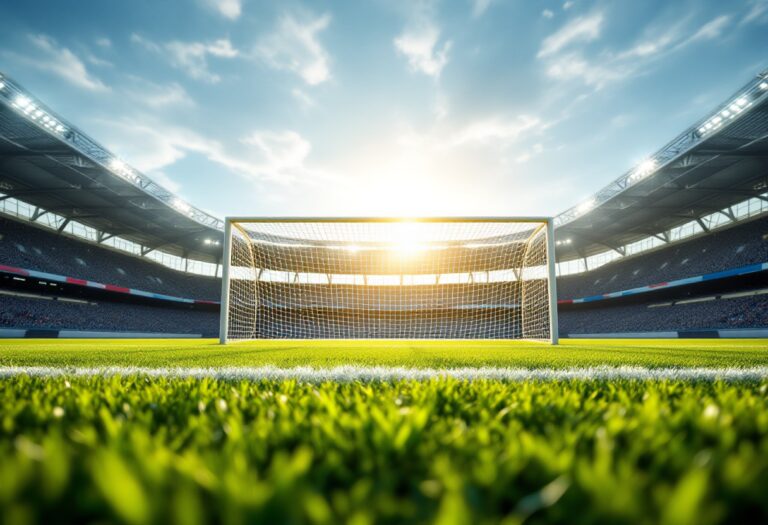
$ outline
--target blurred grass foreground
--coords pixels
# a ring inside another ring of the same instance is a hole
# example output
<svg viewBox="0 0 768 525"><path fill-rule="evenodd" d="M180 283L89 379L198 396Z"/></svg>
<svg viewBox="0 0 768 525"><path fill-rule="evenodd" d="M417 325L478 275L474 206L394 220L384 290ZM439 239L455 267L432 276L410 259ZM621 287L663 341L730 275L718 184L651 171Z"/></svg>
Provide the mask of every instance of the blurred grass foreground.
<svg viewBox="0 0 768 525"><path fill-rule="evenodd" d="M319 523L441 523L565 523L690 524L768 522L768 383L761 381L738 383L662 381L603 381L583 380L540 382L465 381L441 378L427 381L320 383L149 378L145 377L35 378L21 375L0 379L0 514L4 523L181 523Z"/></svg>

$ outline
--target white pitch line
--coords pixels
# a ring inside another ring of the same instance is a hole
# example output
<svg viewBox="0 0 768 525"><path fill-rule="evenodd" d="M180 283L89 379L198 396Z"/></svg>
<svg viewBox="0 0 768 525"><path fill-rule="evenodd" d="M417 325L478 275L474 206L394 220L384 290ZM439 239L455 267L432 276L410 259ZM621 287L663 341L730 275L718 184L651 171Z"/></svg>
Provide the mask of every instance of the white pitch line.
<svg viewBox="0 0 768 525"><path fill-rule="evenodd" d="M430 380L436 378L453 378L463 380L536 381L579 380L638 380L755 381L768 379L768 366L713 368L702 367L654 368L631 366L601 366L558 369L548 368L512 368L494 367L430 369L376 366L372 367L347 365L330 368L299 367L291 368L281 368L272 366L254 367L192 368L153 368L113 366L109 367L24 367L8 366L0 367L0 379L23 375L49 378L62 377L82 377L126 375L138 375L150 377L237 380L296 380L302 382L318 383L326 381L341 382L362 381Z"/></svg>

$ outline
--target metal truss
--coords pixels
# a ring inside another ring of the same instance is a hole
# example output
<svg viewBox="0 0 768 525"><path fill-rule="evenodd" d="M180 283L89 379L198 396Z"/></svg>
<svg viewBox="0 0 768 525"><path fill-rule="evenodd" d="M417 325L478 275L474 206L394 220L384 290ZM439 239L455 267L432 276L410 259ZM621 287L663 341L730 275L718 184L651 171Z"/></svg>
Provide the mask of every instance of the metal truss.
<svg viewBox="0 0 768 525"><path fill-rule="evenodd" d="M202 225L223 231L224 225L223 221L185 202L177 196L154 181L149 177L127 164L79 129L55 113L5 74L0 72L0 101L12 108L29 122L44 132L68 145L90 160L99 165L112 174L132 184L145 193Z"/></svg>
<svg viewBox="0 0 768 525"><path fill-rule="evenodd" d="M633 168L581 203L566 210L555 218L555 227L564 226L615 198L639 182L646 179L681 157L704 140L717 133L749 112L756 102L768 96L768 68L758 75L707 117L697 122L639 165Z"/></svg>

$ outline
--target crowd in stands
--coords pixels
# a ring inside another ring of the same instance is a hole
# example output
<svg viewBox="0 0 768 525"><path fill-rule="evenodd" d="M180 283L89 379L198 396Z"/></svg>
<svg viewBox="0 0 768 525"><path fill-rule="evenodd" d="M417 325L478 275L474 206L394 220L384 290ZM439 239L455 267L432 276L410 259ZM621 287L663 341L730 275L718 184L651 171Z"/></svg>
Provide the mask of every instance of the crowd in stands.
<svg viewBox="0 0 768 525"><path fill-rule="evenodd" d="M585 308L561 309L559 318L561 334L583 334L672 331L744 328L768 328L768 294L754 296L711 300L700 302L669 304L650 303L621 305L607 303L599 308Z"/></svg>
<svg viewBox="0 0 768 525"><path fill-rule="evenodd" d="M325 285L303 285L301 299L296 301L294 283L261 284L262 308L255 327L261 337L357 337L502 338L515 337L520 330L520 321L502 322L519 304L520 291L509 283L486 284L480 294L474 285L366 286L329 287ZM220 279L182 273L145 260L0 217L0 265L20 267L175 296L218 301L220 292ZM595 270L558 279L558 297L570 299L623 290L768 261L768 217L637 256L617 261ZM218 332L218 312L163 305L154 306L119 302L54 300L5 295L0 297L0 327L202 334L214 337ZM731 328L768 328L768 295L751 296L658 306L658 302L638 304L607 302L584 307L560 309L560 330L562 334L700 330ZM424 310L424 315L382 313L380 318L361 319L359 313L375 307L383 312L396 312L404 305L406 310L415 305ZM343 305L352 318L325 308L329 305ZM452 310L458 303L470 310Z"/></svg>
<svg viewBox="0 0 768 525"><path fill-rule="evenodd" d="M470 338L493 339L506 339L520 337L520 317L505 309L468 310L405 312L400 313L364 311L352 309L331 311L327 309L281 309L263 308L258 310L255 324L243 324L242 328L264 338L292 338L305 339L310 338L329 339L333 338L354 339L360 338L435 339L466 339Z"/></svg>
<svg viewBox="0 0 768 525"><path fill-rule="evenodd" d="M13 296L3 294L0 298L0 327L28 329L64 329L98 331L201 334L215 337L218 333L218 312L197 310L190 308L172 308L113 302L76 302L64 300Z"/></svg>
<svg viewBox="0 0 768 525"><path fill-rule="evenodd" d="M421 308L451 308L460 305L466 307L495 307L519 304L521 292L518 282L507 282L478 285L464 284L454 284L398 286L375 286L355 285L333 286L314 284L305 284L263 283L259 284L258 294L264 304L285 307L336 306L353 309L366 309L389 310Z"/></svg>
<svg viewBox="0 0 768 525"><path fill-rule="evenodd" d="M113 250L82 241L8 219L0 218L0 264L68 276L81 279L192 299L219 300L221 281L216 278L183 273L131 255L123 255Z"/></svg>
<svg viewBox="0 0 768 525"><path fill-rule="evenodd" d="M742 225L714 231L708 235L660 249L656 251L613 262L587 273L565 276L558 279L558 296L562 299L571 299L630 289L637 287L715 272L768 261L768 218L762 218Z"/></svg>

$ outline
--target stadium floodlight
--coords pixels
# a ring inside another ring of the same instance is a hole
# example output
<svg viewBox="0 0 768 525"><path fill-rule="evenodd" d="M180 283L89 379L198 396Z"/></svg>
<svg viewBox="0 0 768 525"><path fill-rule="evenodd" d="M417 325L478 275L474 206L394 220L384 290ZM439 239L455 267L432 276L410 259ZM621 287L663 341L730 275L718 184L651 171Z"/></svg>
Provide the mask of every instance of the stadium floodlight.
<svg viewBox="0 0 768 525"><path fill-rule="evenodd" d="M124 162L116 158L114 159L113 159L109 162L109 166L111 169L119 172L124 170L126 166Z"/></svg>
<svg viewBox="0 0 768 525"><path fill-rule="evenodd" d="M558 342L553 218L513 218L227 218L225 222L220 342L282 338L291 339L388 338L409 339L524 339Z"/></svg>
<svg viewBox="0 0 768 525"><path fill-rule="evenodd" d="M595 200L596 199L592 198L588 200L583 202L577 206L576 210L579 215L581 215L591 210L595 205Z"/></svg>
<svg viewBox="0 0 768 525"><path fill-rule="evenodd" d="M111 171L119 176L124 179L135 184L139 182L139 178L131 167L123 161L118 158L113 158L109 161L108 166Z"/></svg>
<svg viewBox="0 0 768 525"><path fill-rule="evenodd" d="M654 172L655 172L658 166L656 160L649 158L640 163L635 170L631 176L632 181L637 181L645 178Z"/></svg>
<svg viewBox="0 0 768 525"><path fill-rule="evenodd" d="M190 214L192 209L191 210L191 206L179 198L174 198L171 203L174 208L181 212L185 214Z"/></svg>
<svg viewBox="0 0 768 525"><path fill-rule="evenodd" d="M47 112L35 105L29 97L22 95L18 95L11 104L16 107L30 119L39 125L53 132L62 133L66 131L66 128L59 123L56 119L50 116Z"/></svg>
<svg viewBox="0 0 768 525"><path fill-rule="evenodd" d="M18 95L14 100L13 104L18 107L23 109L28 107L31 103L31 100L27 97L22 95Z"/></svg>

